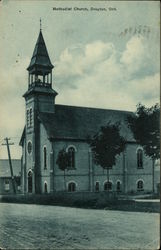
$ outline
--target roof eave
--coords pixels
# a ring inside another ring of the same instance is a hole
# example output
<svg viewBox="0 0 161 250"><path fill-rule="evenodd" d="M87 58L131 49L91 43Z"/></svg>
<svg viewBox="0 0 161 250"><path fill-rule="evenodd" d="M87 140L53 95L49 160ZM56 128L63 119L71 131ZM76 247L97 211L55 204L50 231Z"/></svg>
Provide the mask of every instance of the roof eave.
<svg viewBox="0 0 161 250"><path fill-rule="evenodd" d="M52 95L54 97L56 97L58 94L56 91L51 88L50 89L49 91L51 92L44 92L43 90L39 90L39 91L33 88L28 90L27 90L23 96L25 99L28 95L33 94L40 94L41 96L41 94L45 95L49 95L47 96Z"/></svg>
<svg viewBox="0 0 161 250"><path fill-rule="evenodd" d="M54 66L53 64L47 65L41 65L36 63L34 64L29 63L31 64L26 68L27 71L31 71L31 70L35 68L33 67L41 67L51 70L55 67Z"/></svg>
<svg viewBox="0 0 161 250"><path fill-rule="evenodd" d="M47 138L51 141L59 141L63 140L74 141L80 141L87 142L87 138L83 138L82 136L82 138L70 137L63 136L59 137L55 136L50 136ZM129 144L127 143L132 144L137 144L137 142L133 140L126 140L126 144Z"/></svg>
<svg viewBox="0 0 161 250"><path fill-rule="evenodd" d="M25 125L21 136L21 138L19 143L20 144L18 145L23 147L25 136L25 131L26 127Z"/></svg>

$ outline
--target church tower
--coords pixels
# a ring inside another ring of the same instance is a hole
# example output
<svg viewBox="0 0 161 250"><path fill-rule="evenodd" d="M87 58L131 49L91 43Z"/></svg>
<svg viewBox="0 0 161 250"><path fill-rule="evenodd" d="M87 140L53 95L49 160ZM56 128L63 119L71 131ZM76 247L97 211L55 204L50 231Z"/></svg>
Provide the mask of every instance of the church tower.
<svg viewBox="0 0 161 250"><path fill-rule="evenodd" d="M26 191L30 193L41 193L40 180L40 134L40 126L38 117L40 113L45 112L54 113L55 109L55 99L57 92L52 89L52 70L54 67L51 62L48 53L42 33L41 28L41 20L40 23L40 31L30 63L27 69L28 71L28 90L23 96L26 102L26 127L25 131L26 135L25 134L26 142L26 178L27 181L26 186Z"/></svg>

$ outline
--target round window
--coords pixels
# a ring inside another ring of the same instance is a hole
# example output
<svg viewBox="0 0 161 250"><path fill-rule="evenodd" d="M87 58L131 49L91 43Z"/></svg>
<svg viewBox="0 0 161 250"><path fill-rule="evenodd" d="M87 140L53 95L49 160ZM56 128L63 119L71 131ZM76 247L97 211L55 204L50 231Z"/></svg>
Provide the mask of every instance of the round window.
<svg viewBox="0 0 161 250"><path fill-rule="evenodd" d="M27 147L27 148L29 155L32 151L32 145L31 141L29 141Z"/></svg>

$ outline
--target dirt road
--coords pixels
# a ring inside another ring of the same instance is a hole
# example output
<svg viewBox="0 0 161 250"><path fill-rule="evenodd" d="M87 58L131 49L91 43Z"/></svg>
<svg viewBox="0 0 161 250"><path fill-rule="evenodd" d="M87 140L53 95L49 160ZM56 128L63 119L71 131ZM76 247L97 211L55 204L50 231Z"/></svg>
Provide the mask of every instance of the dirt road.
<svg viewBox="0 0 161 250"><path fill-rule="evenodd" d="M149 213L127 212L102 210L82 209L65 207L34 205L0 203L0 248L16 249L80 249L149 249L157 249L159 242L159 214Z"/></svg>

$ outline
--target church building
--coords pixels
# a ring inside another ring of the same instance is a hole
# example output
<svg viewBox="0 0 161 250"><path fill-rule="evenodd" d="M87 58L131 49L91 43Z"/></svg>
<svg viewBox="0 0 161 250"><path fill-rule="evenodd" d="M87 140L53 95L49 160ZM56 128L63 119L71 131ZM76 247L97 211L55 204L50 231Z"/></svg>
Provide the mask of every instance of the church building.
<svg viewBox="0 0 161 250"><path fill-rule="evenodd" d="M131 131L127 126L126 119L131 112L125 111L62 105L55 104L56 97L58 94L54 89L52 78L52 71L54 67L50 60L41 29L40 31L30 63L27 69L28 73L28 86L27 90L23 96L26 104L25 126L21 137L20 144L22 147L22 189L23 193L36 193L40 194L47 193L52 193L57 191L76 192L100 192L108 189L112 191L124 193L142 193L153 192L153 188L157 188L154 182L154 176L151 159L144 154L142 147L136 144ZM107 183L106 171L102 168L94 163L91 150L86 138L92 136L99 131L101 126L105 126L110 121L113 123L120 122L120 133L126 140L126 148L124 152L117 157L116 165L110 171L110 179ZM65 173L65 186L64 183L64 172L60 170L56 163L59 152L64 148L69 154L70 160L69 165Z"/></svg>

